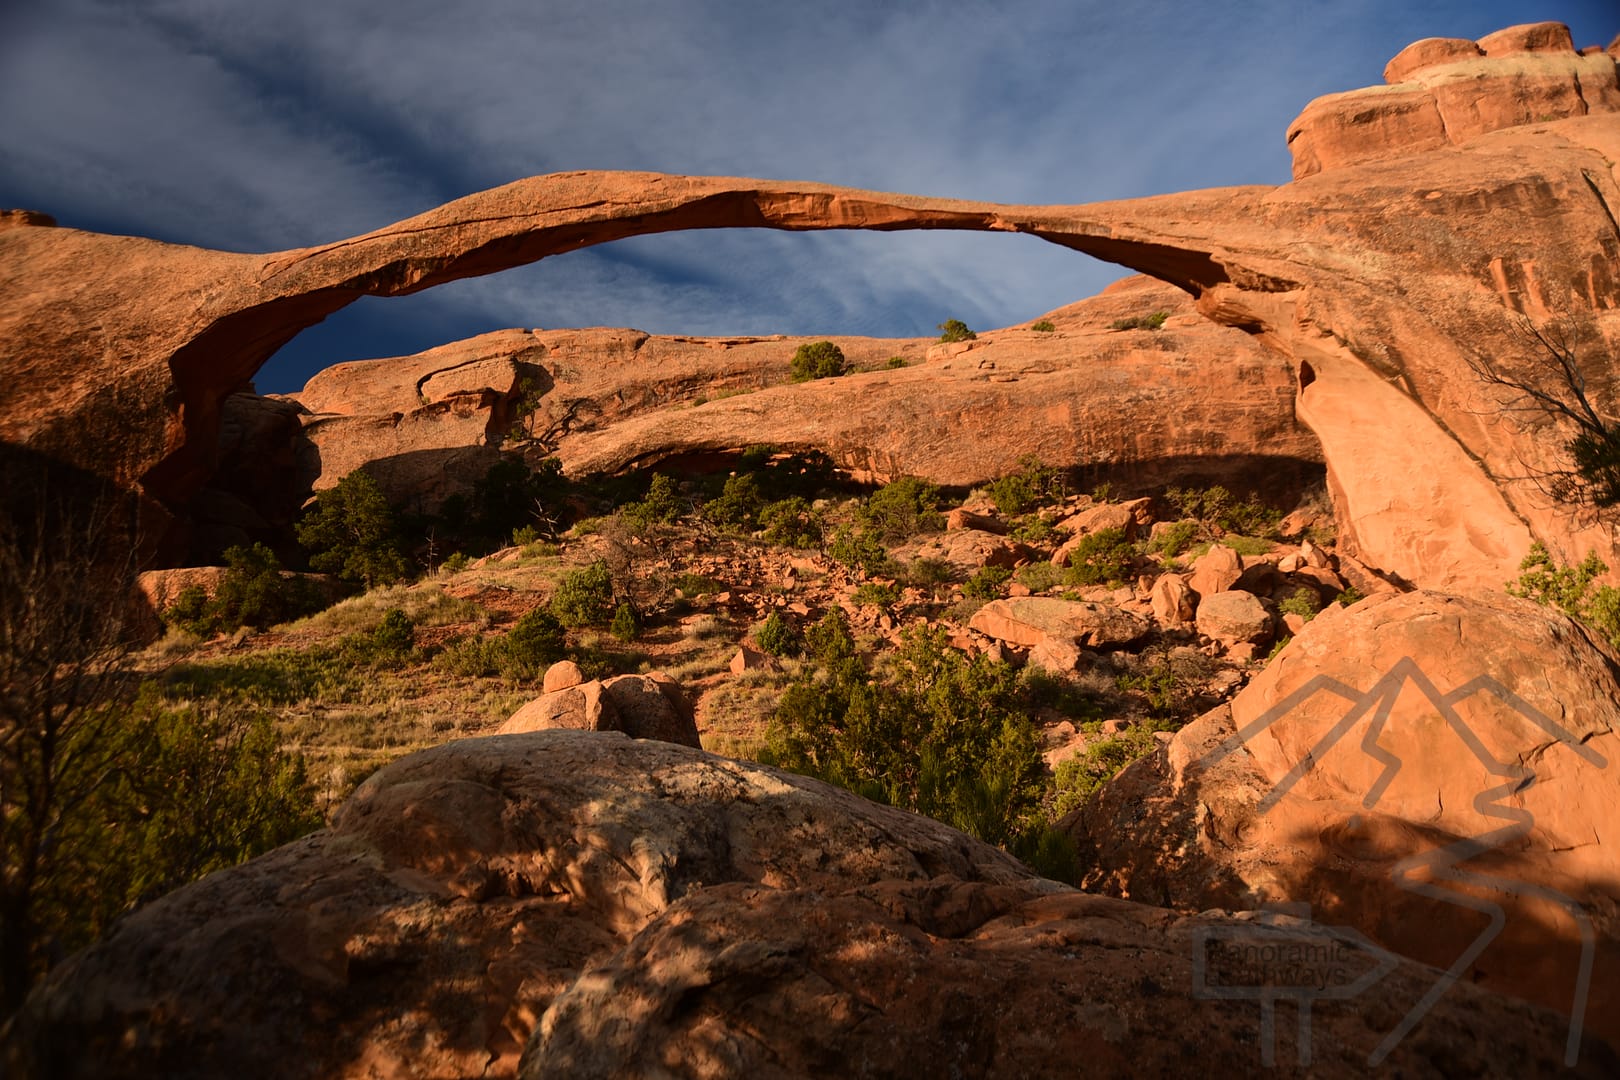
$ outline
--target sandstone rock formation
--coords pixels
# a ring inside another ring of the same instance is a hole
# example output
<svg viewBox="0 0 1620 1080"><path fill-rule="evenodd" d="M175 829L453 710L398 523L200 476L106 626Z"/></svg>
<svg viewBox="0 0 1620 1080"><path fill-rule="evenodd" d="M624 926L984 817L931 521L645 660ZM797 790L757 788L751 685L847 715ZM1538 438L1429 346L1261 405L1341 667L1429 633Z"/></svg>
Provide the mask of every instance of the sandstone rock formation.
<svg viewBox="0 0 1620 1080"><path fill-rule="evenodd" d="M499 734L512 734L554 729L621 732L637 739L653 739L701 748L693 708L679 685L666 672L622 675L603 680L568 681L579 672L576 665L564 660L574 671L555 665L547 672L542 695L527 703L500 726ZM559 686L552 687L552 671L558 671Z"/></svg>
<svg viewBox="0 0 1620 1080"><path fill-rule="evenodd" d="M600 734L557 731L459 741L401 759L364 783L326 831L185 888L130 916L108 940L60 966L5 1032L0 1065L11 1078L251 1078L811 1075L833 1069L870 1075L1072 1075L1077 1060L1104 1076L1183 1071L1191 1060L1218 1073L1252 1071L1261 1059L1259 1005L1253 1000L1195 996L1195 969L1212 985L1244 975L1222 956L1236 944L1321 944L1319 931L1210 916L1188 918L1043 882L1005 855L941 825L806 779L672 745ZM1458 985L1388 1057L1394 1069L1474 1075L1552 1075L1563 1063L1564 1029L1556 1014ZM1336 950L1340 972L1366 986L1355 1000L1317 1000L1312 1011L1313 1075L1360 1076L1386 1030L1430 984L1434 972L1349 943ZM1581 1069L1594 1076L1615 1063L1599 1046L1582 1047ZM1277 1056L1287 1065L1301 1049L1280 1023Z"/></svg>
<svg viewBox="0 0 1620 1080"><path fill-rule="evenodd" d="M1341 163L1280 187L1232 188L1082 206L1020 207L861 192L822 185L621 173L570 173L525 180L465 198L376 232L325 246L260 256L214 252L51 227L25 215L8 215L0 242L0 436L119 479L138 481L157 502L179 509L211 474L223 400L290 336L362 295L398 295L625 236L684 228L951 228L1023 232L1154 275L1191 293L1208 319L1246 331L1291 360L1298 380L1297 415L1321 442L1334 492L1342 546L1372 566L1419 586L1495 590L1537 536L1570 561L1597 546L1614 562L1611 540L1572 522L1525 477L1558 457L1563 445L1545 417L1497 418L1501 398L1468 365L1483 358L1532 377L1546 363L1520 322L1561 319L1601 407L1613 411L1604 376L1620 331L1620 230L1616 226L1620 83L1612 54L1575 55L1552 30L1520 28L1490 37L1461 74L1414 56L1394 71L1427 87L1443 116L1455 73L1481 118L1441 146L1406 136L1403 119L1378 120L1390 153L1375 160L1353 147ZM1376 100L1404 110L1405 82ZM970 349L944 363L979 363ZM1324 134L1309 146L1355 141ZM1348 116L1384 116L1373 105Z"/></svg>
<svg viewBox="0 0 1620 1080"><path fill-rule="evenodd" d="M1143 638L1150 628L1145 620L1111 605L1089 601L1074 601L1051 597L1021 597L992 601L981 608L971 618L969 626L990 638L1021 647L1037 647L1050 640L1099 649L1118 648Z"/></svg>
<svg viewBox="0 0 1620 1080"><path fill-rule="evenodd" d="M1164 751L1125 770L1072 823L1095 864L1087 886L1185 910L1303 903L1318 922L1351 925L1386 948L1454 972L1461 979L1571 1012L1610 1041L1620 1041L1620 795L1620 660L1579 624L1527 601L1414 593L1382 596L1319 614L1233 701L1179 732Z"/></svg>

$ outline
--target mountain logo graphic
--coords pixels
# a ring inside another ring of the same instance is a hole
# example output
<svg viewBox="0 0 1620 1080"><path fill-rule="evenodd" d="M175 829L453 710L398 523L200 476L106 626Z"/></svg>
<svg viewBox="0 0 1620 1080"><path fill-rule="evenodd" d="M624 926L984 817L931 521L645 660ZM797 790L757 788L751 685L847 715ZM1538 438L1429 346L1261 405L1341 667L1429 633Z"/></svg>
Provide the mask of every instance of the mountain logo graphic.
<svg viewBox="0 0 1620 1080"><path fill-rule="evenodd" d="M1207 754L1202 764L1212 766L1321 693L1343 698L1346 710L1334 725L1313 744L1257 805L1258 814L1269 812L1335 746L1365 720L1359 749L1384 767L1362 799L1364 809L1375 810L1403 765L1401 758L1379 743L1398 697L1409 687L1421 694L1490 775L1502 781L1475 796L1471 805L1482 816L1504 824L1398 861L1390 872L1393 883L1402 890L1484 914L1490 922L1369 1055L1368 1065L1380 1065L1503 930L1507 915L1501 904L1445 886L1478 887L1515 897L1536 897L1564 909L1580 932L1581 950L1573 985L1565 1063L1573 1067L1577 1061L1596 948L1592 920L1575 900L1547 887L1463 868L1468 861L1525 837L1535 825L1531 812L1506 800L1527 791L1538 779L1535 770L1522 762L1499 762L1459 712L1459 706L1477 695L1489 695L1592 765L1605 768L1607 759L1491 676L1481 675L1444 694L1410 657L1402 657L1366 693L1328 676L1316 675ZM1262 1051L1265 1065L1273 1063L1273 1003L1286 996L1300 1003L1300 1063L1309 1064L1309 1002L1316 997L1350 998L1369 988L1395 967L1395 959L1349 928L1320 926L1304 920L1312 933L1351 941L1380 961L1371 980L1364 978L1328 990L1318 986L1249 987L1209 986L1202 954L1195 963L1195 995L1209 997L1252 997L1262 1001ZM1208 932L1200 937L1200 951L1207 949Z"/></svg>

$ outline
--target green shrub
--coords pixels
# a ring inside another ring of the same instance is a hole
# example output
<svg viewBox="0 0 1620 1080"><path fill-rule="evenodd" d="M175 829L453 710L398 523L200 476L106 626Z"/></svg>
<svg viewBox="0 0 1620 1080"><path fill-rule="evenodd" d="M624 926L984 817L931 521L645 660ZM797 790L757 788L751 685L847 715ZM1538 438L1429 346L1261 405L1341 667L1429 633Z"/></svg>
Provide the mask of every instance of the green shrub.
<svg viewBox="0 0 1620 1080"><path fill-rule="evenodd" d="M1046 825L1041 812L1045 777L1037 734L1027 718L1016 712L1017 675L1010 666L978 656L970 659L948 647L943 631L920 629L908 632L888 671L875 676L850 655L819 678L804 677L784 692L766 735L769 762L827 779L865 795L935 817L989 842L1013 847Z"/></svg>
<svg viewBox="0 0 1620 1080"><path fill-rule="evenodd" d="M1055 790L1054 817L1061 818L1086 801L1092 793L1119 773L1124 767L1154 750L1156 745L1151 728L1132 727L1120 735L1089 744L1085 750L1060 762L1055 771Z"/></svg>
<svg viewBox="0 0 1620 1080"><path fill-rule="evenodd" d="M1005 585L1012 576L1010 568L986 565L975 572L963 585L963 595L974 599L991 600L1003 595Z"/></svg>
<svg viewBox="0 0 1620 1080"><path fill-rule="evenodd" d="M561 620L549 610L537 608L526 613L515 623L502 640L503 656L496 661L503 672L519 678L533 677L566 656L566 634Z"/></svg>
<svg viewBox="0 0 1620 1080"><path fill-rule="evenodd" d="M1572 567L1558 565L1541 542L1536 541L1520 565L1521 577L1508 585L1508 593L1552 607L1586 623L1616 647L1620 649L1620 590L1610 586L1593 587L1595 579L1608 571L1607 564L1594 553L1589 553L1581 563Z"/></svg>
<svg viewBox="0 0 1620 1080"><path fill-rule="evenodd" d="M415 625L402 609L392 608L385 611L378 625L370 631L352 635L345 639L340 649L341 654L359 663L388 668L401 667L412 658L415 644Z"/></svg>
<svg viewBox="0 0 1620 1080"><path fill-rule="evenodd" d="M1300 587L1279 603L1279 610L1284 614L1293 614L1303 617L1308 623L1321 609L1321 602L1318 593L1309 587Z"/></svg>
<svg viewBox="0 0 1620 1080"><path fill-rule="evenodd" d="M392 511L375 480L359 468L341 479L336 486L320 494L314 506L296 526L299 543L309 551L312 569L333 574L348 584L370 588L403 580L410 576Z"/></svg>
<svg viewBox="0 0 1620 1080"><path fill-rule="evenodd" d="M449 573L457 573L467 568L471 561L470 557L463 552L458 551L449 556L441 565L441 569Z"/></svg>
<svg viewBox="0 0 1620 1080"><path fill-rule="evenodd" d="M775 656L795 656L803 650L803 640L796 628L778 612L773 611L755 633L755 639L762 651Z"/></svg>
<svg viewBox="0 0 1620 1080"><path fill-rule="evenodd" d="M475 483L470 508L456 497L439 508L438 520L453 532L459 533L478 550L486 550L511 536L515 530L530 527L538 529L540 535L549 534L554 526L553 516L564 501L569 485L563 476L560 461L554 457L546 459L533 469L519 457L503 457L486 471L484 477ZM464 519L470 523L462 528Z"/></svg>
<svg viewBox="0 0 1620 1080"><path fill-rule="evenodd" d="M901 543L920 533L940 531L944 528L944 516L938 512L939 492L935 485L919 478L907 476L896 479L872 494L859 509L857 516L862 525L881 544Z"/></svg>
<svg viewBox="0 0 1620 1080"><path fill-rule="evenodd" d="M1335 597L1335 602L1341 606L1348 607L1353 605L1366 598L1357 588L1350 586Z"/></svg>
<svg viewBox="0 0 1620 1080"><path fill-rule="evenodd" d="M643 499L626 504L620 511L621 517L635 533L644 533L656 524L673 523L679 519L683 507L674 480L666 474L656 473L652 477L647 493Z"/></svg>
<svg viewBox="0 0 1620 1080"><path fill-rule="evenodd" d="M999 512L1009 517L1023 514L1039 506L1052 504L1062 499L1064 492L1062 476L1059 470L1047 467L1032 455L1021 458L1019 470L992 482L987 488L987 493Z"/></svg>
<svg viewBox="0 0 1620 1080"><path fill-rule="evenodd" d="M636 639L640 633L640 625L634 608L628 603L621 603L616 609L609 629L611 634L620 641L627 643Z"/></svg>
<svg viewBox="0 0 1620 1080"><path fill-rule="evenodd" d="M1031 324L1030 329L1037 332L1049 333L1055 331L1056 327L1049 319L1041 319Z"/></svg>
<svg viewBox="0 0 1620 1080"><path fill-rule="evenodd" d="M1169 312L1160 310L1147 315L1119 319L1111 323L1111 329L1116 330L1157 330L1161 328L1169 316Z"/></svg>
<svg viewBox="0 0 1620 1080"><path fill-rule="evenodd" d="M856 656L855 643L847 615L841 607L834 605L807 631L805 645L814 660L830 671L838 671Z"/></svg>
<svg viewBox="0 0 1620 1080"><path fill-rule="evenodd" d="M223 553L227 567L211 600L199 586L186 587L162 614L163 621L204 638L246 626L262 628L310 615L326 606L320 588L308 579L284 573L274 553L260 542L249 547L233 546Z"/></svg>
<svg viewBox="0 0 1620 1080"><path fill-rule="evenodd" d="M793 382L803 382L825 378L842 376L848 372L849 367L841 349L831 341L802 344L798 347L791 361L790 368Z"/></svg>
<svg viewBox="0 0 1620 1080"><path fill-rule="evenodd" d="M1071 550L1069 565L1065 575L1065 582L1072 585L1118 584L1127 580L1133 570L1134 550L1121 528L1107 528L1087 535Z"/></svg>
<svg viewBox="0 0 1620 1080"><path fill-rule="evenodd" d="M966 324L957 319L950 319L938 325L938 329L942 331L939 341L943 343L951 343L971 340L975 340L977 336L975 332L968 328Z"/></svg>
<svg viewBox="0 0 1620 1080"><path fill-rule="evenodd" d="M794 496L767 504L758 514L758 523L763 530L763 538L766 542L797 549L814 549L822 542L823 532L819 516L803 497Z"/></svg>
<svg viewBox="0 0 1620 1080"><path fill-rule="evenodd" d="M721 495L707 503L703 509L704 518L719 527L744 531L752 531L759 525L759 516L766 503L753 473L741 473L727 477Z"/></svg>
<svg viewBox="0 0 1620 1080"><path fill-rule="evenodd" d="M1043 593L1059 584L1063 577L1063 572L1048 560L1038 560L1019 569L1016 574L1016 579L1033 593Z"/></svg>
<svg viewBox="0 0 1620 1080"><path fill-rule="evenodd" d="M952 564L942 559L924 557L914 560L904 568L904 577L907 582L918 587L932 590L938 586L949 584L955 580L956 570Z"/></svg>
<svg viewBox="0 0 1620 1080"><path fill-rule="evenodd" d="M853 603L883 608L899 602L901 592L895 585L875 582L865 582L856 589L852 597Z"/></svg>
<svg viewBox="0 0 1620 1080"><path fill-rule="evenodd" d="M891 356L886 363L887 369L897 369L907 367L907 360L902 356L896 356Z"/></svg>
<svg viewBox="0 0 1620 1080"><path fill-rule="evenodd" d="M563 627L570 629L606 625L612 618L615 610L613 585L610 571L605 561L597 560L587 567L570 572L561 579L550 603L551 612Z"/></svg>
<svg viewBox="0 0 1620 1080"><path fill-rule="evenodd" d="M1224 546L1229 547L1241 556L1255 556L1268 554L1276 545L1270 540L1244 535L1230 534L1223 537L1220 542Z"/></svg>
<svg viewBox="0 0 1620 1080"><path fill-rule="evenodd" d="M1276 540L1283 515L1281 511L1267 506L1252 493L1243 502L1236 502L1228 490L1218 485L1203 490L1172 488L1167 490L1166 497L1177 506L1182 516L1196 521L1210 531Z"/></svg>
<svg viewBox="0 0 1620 1080"><path fill-rule="evenodd" d="M853 570L858 570L869 575L884 574L889 568L891 561L886 549L871 532L846 525L841 527L835 535L828 549L828 556L837 562Z"/></svg>
<svg viewBox="0 0 1620 1080"><path fill-rule="evenodd" d="M1174 558L1186 550L1197 538L1199 531L1198 522L1185 520L1176 522L1161 530L1149 542L1146 549L1151 553L1156 553L1168 558Z"/></svg>

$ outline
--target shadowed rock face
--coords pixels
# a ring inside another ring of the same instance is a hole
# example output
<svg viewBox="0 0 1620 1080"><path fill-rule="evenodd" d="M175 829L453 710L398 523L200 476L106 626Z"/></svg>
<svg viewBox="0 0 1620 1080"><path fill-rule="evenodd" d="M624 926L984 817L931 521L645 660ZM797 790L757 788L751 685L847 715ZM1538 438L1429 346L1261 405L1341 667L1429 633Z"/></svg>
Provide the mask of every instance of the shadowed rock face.
<svg viewBox="0 0 1620 1080"><path fill-rule="evenodd" d="M882 194L817 184L585 171L532 178L470 196L361 237L274 255L231 254L47 227L22 214L7 217L0 234L0 436L142 486L159 503L182 503L210 474L222 401L294 334L362 295L396 296L635 234L718 227L909 229L944 228L1027 233L1171 282L1195 296L1205 317L1246 330L1293 361L1299 381L1298 415L1323 444L1346 548L1413 584L1452 589L1498 589L1535 536L1566 558L1608 541L1565 520L1524 477L1560 447L1528 419L1500 420L1500 403L1467 364L1485 356L1511 370L1534 368L1539 353L1518 331L1518 318L1564 316L1601 408L1613 409L1608 383L1620 309L1620 189L1611 163L1620 160L1619 84L1612 54L1574 59L1580 94L1541 93L1523 74L1527 49L1538 65L1564 47L1542 31L1496 34L1469 72L1469 92L1482 101L1536 102L1489 109L1494 119L1459 144L1389 137L1390 155L1340 154L1348 162L1280 187L1231 188L1079 206L1011 206Z"/></svg>
<svg viewBox="0 0 1620 1080"><path fill-rule="evenodd" d="M1304 903L1318 922L1352 926L1384 947L1443 969L1456 965L1459 979L1581 1015L1588 1030L1620 1045L1620 696L1615 677L1620 661L1579 623L1524 599L1443 596L1422 591L1382 596L1318 615L1233 701L1180 730L1162 751L1126 769L1068 823L1094 863L1085 887L1185 910Z"/></svg>
<svg viewBox="0 0 1620 1080"><path fill-rule="evenodd" d="M553 731L458 741L398 760L364 783L328 830L175 892L129 917L108 940L59 966L0 1038L0 1065L8 1078L241 1078L644 1076L1072 1076L1078 1059L1099 1076L1178 1075L1197 1061L1218 1075L1247 1073L1260 1063L1258 1002L1195 996L1194 959L1206 938L1292 945L1321 939L1218 916L1188 916L1079 892L1038 878L1006 855L937 823L814 781L672 745L594 733ZM1464 985L1454 988L1388 1058L1395 1069L1451 1075L1554 1075L1564 1057L1564 1025L1556 1015ZM1434 979L1428 968L1349 947L1336 963L1352 977L1383 974L1355 1000L1319 1000L1313 1010L1314 1076L1363 1076L1369 1053ZM1601 1046L1585 1046L1580 1065L1594 1077L1614 1063ZM1278 1044L1281 1063L1297 1060L1291 1034ZM1208 983L1232 976L1213 959Z"/></svg>

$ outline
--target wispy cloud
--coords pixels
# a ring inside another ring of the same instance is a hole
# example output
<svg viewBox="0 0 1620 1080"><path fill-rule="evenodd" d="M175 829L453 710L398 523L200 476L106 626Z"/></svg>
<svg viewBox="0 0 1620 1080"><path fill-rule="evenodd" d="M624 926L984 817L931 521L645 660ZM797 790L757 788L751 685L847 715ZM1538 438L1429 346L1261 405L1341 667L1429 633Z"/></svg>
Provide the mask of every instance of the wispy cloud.
<svg viewBox="0 0 1620 1080"><path fill-rule="evenodd" d="M448 6L440 0L292 0L260 5L228 0L56 0L9 17L0 57L0 203L45 208L67 223L238 250L295 247L365 231L455 196L525 175L574 168L623 168L820 180L880 189L1018 202L1078 202L1239 183L1282 183L1289 175L1283 128L1312 96L1376 81L1387 58L1417 36L1476 36L1512 23L1552 17L1570 22L1583 41L1607 40L1619 25L1606 1L1553 3L1258 0L1245 6L1087 0L823 0L781 6L729 0L492 0ZM923 333L948 316L987 326L1022 321L1093 291L1120 272L1026 238L948 234L820 235L710 233L642 238L404 300L362 305L292 347L282 388L303 381L298 367L350 355L376 355L507 325L630 324L654 331Z"/></svg>

